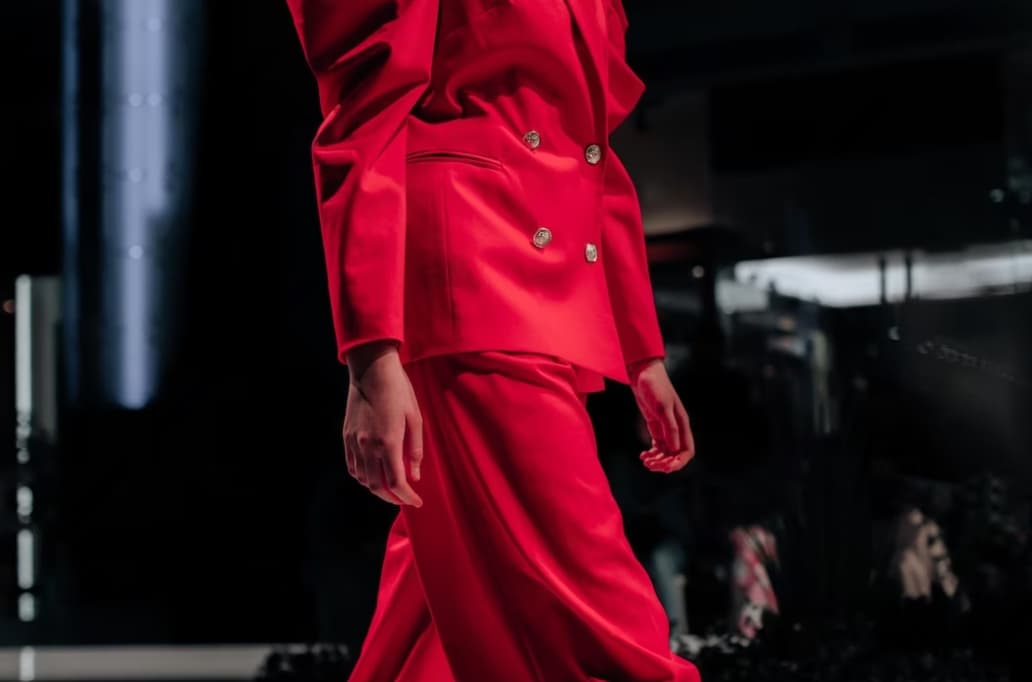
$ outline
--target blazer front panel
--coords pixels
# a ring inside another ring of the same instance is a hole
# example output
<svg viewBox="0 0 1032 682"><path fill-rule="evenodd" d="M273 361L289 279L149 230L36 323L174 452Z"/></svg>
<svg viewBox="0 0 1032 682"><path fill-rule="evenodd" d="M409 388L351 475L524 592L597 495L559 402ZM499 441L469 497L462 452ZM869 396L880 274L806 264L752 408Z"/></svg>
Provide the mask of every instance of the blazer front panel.
<svg viewBox="0 0 1032 682"><path fill-rule="evenodd" d="M623 60L626 19L618 0L408 0L356 0L365 6L366 33L356 30L365 65L338 40L321 61L313 58L312 44L333 45L333 38L307 39L309 63L330 62L319 81L326 119L314 146L317 180L336 166L327 151L352 148L358 155L345 170L357 177L342 215L325 211L349 180L336 173L332 188L322 187L323 226L331 293L342 357L349 345L373 338L398 338L405 362L436 354L477 350L514 350L546 353L567 359L578 366L626 382L626 363L663 354L645 256L640 213L633 185L607 139L636 103L644 87ZM303 46L315 17L330 18L312 7L341 12L328 0L292 0ZM344 247L370 233L379 234L382 251ZM404 211L400 216L370 202L368 196L396 197ZM349 98L347 91L371 87L379 86L379 97ZM357 250L383 267L376 274L368 261L353 262ZM378 298L384 308L354 297L359 295ZM381 67L375 78L369 77L369 62ZM363 203L373 211L354 212ZM375 145L360 141L378 136Z"/></svg>

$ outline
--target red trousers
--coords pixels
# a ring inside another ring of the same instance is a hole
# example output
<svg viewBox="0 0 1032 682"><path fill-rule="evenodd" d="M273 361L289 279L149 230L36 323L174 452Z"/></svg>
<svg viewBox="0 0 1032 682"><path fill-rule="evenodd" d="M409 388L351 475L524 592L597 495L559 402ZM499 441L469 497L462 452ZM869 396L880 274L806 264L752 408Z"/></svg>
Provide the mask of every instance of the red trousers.
<svg viewBox="0 0 1032 682"><path fill-rule="evenodd" d="M432 357L407 366L424 419L424 458L421 481L413 485L424 501L423 508L403 507L389 534L375 613L350 682L696 682L701 678L693 664L670 653L667 620L650 580L626 541L622 519L599 461L579 374L567 363L542 355L489 352Z"/></svg>

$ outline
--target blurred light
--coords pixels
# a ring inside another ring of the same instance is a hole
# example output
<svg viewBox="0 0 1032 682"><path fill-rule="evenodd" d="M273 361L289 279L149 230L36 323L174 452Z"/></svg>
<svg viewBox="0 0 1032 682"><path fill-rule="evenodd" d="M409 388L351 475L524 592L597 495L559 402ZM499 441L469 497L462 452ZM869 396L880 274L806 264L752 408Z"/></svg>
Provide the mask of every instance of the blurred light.
<svg viewBox="0 0 1032 682"><path fill-rule="evenodd" d="M36 607L35 596L31 593L25 592L20 594L18 603L19 615L20 620L24 622L30 622L35 620L36 616ZM19 679L30 680L35 679L34 674L30 674L33 668L27 667L23 669L31 671Z"/></svg>
<svg viewBox="0 0 1032 682"><path fill-rule="evenodd" d="M733 270L738 284L750 286L759 291L772 290L783 296L814 302L831 307L845 307L875 305L881 301L881 278L879 259L885 259L885 297L888 302L901 302L906 296L905 254L901 250L882 253L794 257L739 262ZM999 244L976 245L959 252L945 253L912 252L912 297L926 299L952 299L1029 290L1032 283L1032 240L1018 240ZM720 302L726 312L736 311L735 301L725 296Z"/></svg>
<svg viewBox="0 0 1032 682"><path fill-rule="evenodd" d="M15 310L15 301L12 299L8 299L3 302L2 307L3 311L8 314L14 314Z"/></svg>
<svg viewBox="0 0 1032 682"><path fill-rule="evenodd" d="M717 282L715 294L718 308L726 313L735 312L760 311L767 309L769 304L769 295L767 291L747 283L743 283L730 279L721 278Z"/></svg>
<svg viewBox="0 0 1032 682"><path fill-rule="evenodd" d="M35 583L35 538L33 532L28 529L20 529L17 535L17 575L19 588L24 590L32 588Z"/></svg>
<svg viewBox="0 0 1032 682"><path fill-rule="evenodd" d="M705 274L705 269L702 265L697 265L692 268L692 276L697 279L703 278Z"/></svg>
<svg viewBox="0 0 1032 682"><path fill-rule="evenodd" d="M893 326L888 329L888 338L893 341L899 341L901 337L899 328L897 326Z"/></svg>
<svg viewBox="0 0 1032 682"><path fill-rule="evenodd" d="M21 304L16 306L15 325L15 405L19 429L30 430L32 407L32 378L33 355L31 307L31 301L33 290L31 277L21 276L16 279L16 300Z"/></svg>
<svg viewBox="0 0 1032 682"><path fill-rule="evenodd" d="M31 443L40 439L51 439L57 434L58 390L59 326L62 308L61 283L58 277L42 277L19 275L15 282L15 335L14 364L15 430L18 462L28 462Z"/></svg>
<svg viewBox="0 0 1032 682"><path fill-rule="evenodd" d="M117 179L105 185L102 201L102 258L99 276L102 293L100 316L105 327L99 370L103 383L103 399L128 408L144 408L155 396L171 320L169 300L177 296L171 273L182 265L174 260L151 258L158 243L174 246L185 229L189 181L183 176L192 164L191 128L196 116L193 68L199 61L200 44L195 37L203 6L198 0L110 0L104 3L101 51L102 68L101 175Z"/></svg>
<svg viewBox="0 0 1032 682"><path fill-rule="evenodd" d="M18 667L19 671L18 681L31 681L36 679L35 650L32 646L20 647L19 654L19 663ZM27 597L27 604L19 603L19 610L23 621L30 621L34 619L35 611L32 595L22 595L23 598ZM25 617L26 606L29 612L29 617Z"/></svg>
<svg viewBox="0 0 1032 682"><path fill-rule="evenodd" d="M33 510L33 496L32 489L24 485L18 487L16 496L17 510L17 515L21 521L26 521L31 517Z"/></svg>

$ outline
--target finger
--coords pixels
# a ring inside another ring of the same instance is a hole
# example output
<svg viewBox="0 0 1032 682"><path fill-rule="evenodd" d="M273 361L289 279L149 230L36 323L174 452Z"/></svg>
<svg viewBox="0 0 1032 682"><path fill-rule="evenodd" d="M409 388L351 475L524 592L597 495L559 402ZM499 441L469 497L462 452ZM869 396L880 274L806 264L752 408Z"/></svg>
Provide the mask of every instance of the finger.
<svg viewBox="0 0 1032 682"><path fill-rule="evenodd" d="M365 465L366 458L363 455L362 448L357 437L352 435L351 440L352 445L351 449L354 456L355 479L365 487L367 484L368 478Z"/></svg>
<svg viewBox="0 0 1032 682"><path fill-rule="evenodd" d="M653 441L653 447L665 451L669 451L661 421L651 416L646 417L647 426Z"/></svg>
<svg viewBox="0 0 1032 682"><path fill-rule="evenodd" d="M666 464L658 462L656 463L646 464L646 467L649 471L657 473L668 473Z"/></svg>
<svg viewBox="0 0 1032 682"><path fill-rule="evenodd" d="M641 453L640 457L644 465L652 471L666 473L672 473L682 468L693 457L689 451L683 451L674 456L664 452L654 449L647 451Z"/></svg>
<svg viewBox="0 0 1032 682"><path fill-rule="evenodd" d="M675 471L683 468L693 459L694 455L692 451L688 450L684 450L673 458L670 464L671 468Z"/></svg>
<svg viewBox="0 0 1032 682"><path fill-rule="evenodd" d="M366 487L375 495L388 502L397 504L393 497L385 487L383 468L380 462L380 458L376 456L370 456L364 452L363 463L367 480Z"/></svg>
<svg viewBox="0 0 1032 682"><path fill-rule="evenodd" d="M683 405L679 402L677 406L677 418L682 438L682 450L686 451L690 453L689 459L694 456L695 450L694 436L692 432L689 417Z"/></svg>
<svg viewBox="0 0 1032 682"><path fill-rule="evenodd" d="M347 470L350 476L357 479L356 454L356 450L357 444L352 436L345 434L344 439L344 445Z"/></svg>
<svg viewBox="0 0 1032 682"><path fill-rule="evenodd" d="M650 449L640 452L640 458L644 460L644 459L654 457L662 452L654 445Z"/></svg>
<svg viewBox="0 0 1032 682"><path fill-rule="evenodd" d="M653 472L660 473L671 473L668 470L669 466L668 462L666 459L659 461L646 463L646 468Z"/></svg>
<svg viewBox="0 0 1032 682"><path fill-rule="evenodd" d="M401 503L418 507L422 506L422 499L411 487L407 479L405 471L405 464L402 454L399 450L392 453L388 453L388 457L383 461L383 471L386 488Z"/></svg>
<svg viewBox="0 0 1032 682"><path fill-rule="evenodd" d="M680 452L682 448L677 417L673 404L664 410L662 424L663 431L666 441L666 452L671 453L675 453Z"/></svg>
<svg viewBox="0 0 1032 682"><path fill-rule="evenodd" d="M378 460L373 462L369 462L369 468L376 467L380 469L380 478L381 480L380 487L374 490L371 486L368 491L372 493L389 504L397 507L401 507L401 501L389 490L383 484L383 464Z"/></svg>
<svg viewBox="0 0 1032 682"><path fill-rule="evenodd" d="M665 453L658 451L651 452L645 453L644 452L645 456L641 459L646 462L656 462L661 460L666 457Z"/></svg>
<svg viewBox="0 0 1032 682"><path fill-rule="evenodd" d="M411 473L411 480L415 482L419 481L421 477L421 466L423 458L423 437L422 418L418 411L406 417L406 431L405 438L406 452L405 454L408 461Z"/></svg>
<svg viewBox="0 0 1032 682"><path fill-rule="evenodd" d="M649 470L658 470L662 468L667 458L665 454L660 452L650 454L646 453L642 453L649 456L642 456L642 462Z"/></svg>
<svg viewBox="0 0 1032 682"><path fill-rule="evenodd" d="M682 469L683 469L692 458L692 455L687 451L683 451L682 453L674 457L667 465L667 473L673 473Z"/></svg>

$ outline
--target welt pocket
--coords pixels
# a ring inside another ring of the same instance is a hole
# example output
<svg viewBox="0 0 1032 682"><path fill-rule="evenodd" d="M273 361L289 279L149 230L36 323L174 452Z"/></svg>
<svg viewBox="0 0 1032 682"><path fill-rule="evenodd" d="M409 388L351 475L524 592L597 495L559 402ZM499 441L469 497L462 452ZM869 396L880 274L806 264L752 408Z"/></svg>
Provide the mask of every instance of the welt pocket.
<svg viewBox="0 0 1032 682"><path fill-rule="evenodd" d="M458 162L492 169L501 170L502 166L500 161L491 157L470 152L449 150L425 150L408 153L406 158L408 163L445 162Z"/></svg>

